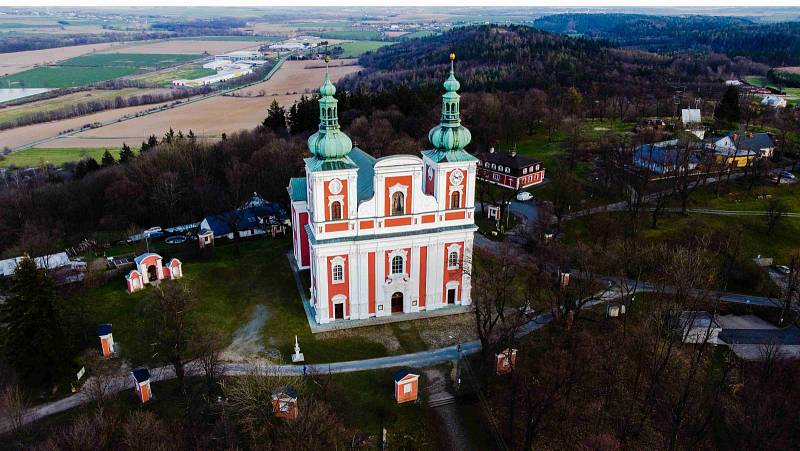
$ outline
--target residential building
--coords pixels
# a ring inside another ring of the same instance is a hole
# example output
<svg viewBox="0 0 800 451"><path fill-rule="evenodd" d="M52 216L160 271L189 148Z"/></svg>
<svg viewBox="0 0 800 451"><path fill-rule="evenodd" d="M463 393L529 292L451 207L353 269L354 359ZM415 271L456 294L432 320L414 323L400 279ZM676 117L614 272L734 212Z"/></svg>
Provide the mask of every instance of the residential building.
<svg viewBox="0 0 800 451"><path fill-rule="evenodd" d="M761 105L774 108L784 108L787 106L787 102L785 98L774 95L767 95L762 98Z"/></svg>
<svg viewBox="0 0 800 451"><path fill-rule="evenodd" d="M235 225L240 238L264 234L271 230L273 225L281 226L289 224L289 218L285 210L278 203L266 201L255 192L251 197L241 208L223 213L206 217L199 225L198 236L205 239L203 245L213 244L213 239L209 240L209 236L215 238L225 237L229 239L234 239L234 232L230 226Z"/></svg>
<svg viewBox="0 0 800 451"><path fill-rule="evenodd" d="M727 164L734 164L738 167L744 167L754 158L759 157L770 158L773 154L776 146L772 137L769 133L750 133L744 134L730 133L724 136L711 138L706 141L706 148L711 149L717 154L719 159L724 159Z"/></svg>
<svg viewBox="0 0 800 451"><path fill-rule="evenodd" d="M514 150L503 152L497 152L493 147L487 152L475 154L478 159L477 179L483 181L514 190L521 190L542 183L544 179L545 169L541 161L526 156L520 155Z"/></svg>
<svg viewBox="0 0 800 451"><path fill-rule="evenodd" d="M663 174L672 173L680 171L690 171L695 169L698 164L698 159L691 150L685 146L678 146L678 140L672 140L655 143L642 145L636 148L633 153L633 164L638 167L657 174Z"/></svg>
<svg viewBox="0 0 800 451"><path fill-rule="evenodd" d="M312 157L305 160L306 177L292 179L288 188L291 201L294 257L299 268L310 270L310 308L317 323L397 315L471 304L470 264L473 246L475 181L478 160L464 150L471 140L471 134L460 122L460 84L455 77L451 58L451 71L443 87L441 122L428 134L432 149L422 151L422 156L396 155L376 159L363 150L353 147L351 139L340 130L335 89L326 72L320 91L320 130L307 140Z"/></svg>

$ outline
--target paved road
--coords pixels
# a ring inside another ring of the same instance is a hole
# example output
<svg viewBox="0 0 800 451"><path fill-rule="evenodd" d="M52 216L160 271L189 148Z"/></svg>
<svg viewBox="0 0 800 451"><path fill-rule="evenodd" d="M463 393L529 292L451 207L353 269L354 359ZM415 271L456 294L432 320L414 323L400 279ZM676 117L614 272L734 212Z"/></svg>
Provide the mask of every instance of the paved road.
<svg viewBox="0 0 800 451"><path fill-rule="evenodd" d="M250 374L260 366L268 370L268 374L303 375L304 371L310 374L344 373L398 367L426 367L459 359L463 355L469 355L479 352L481 348L480 342L476 340L460 344L460 351L457 345L421 352L363 360L310 365L270 365L265 361L225 363L223 373L228 376L240 376ZM47 416L62 412L92 401L85 393L80 392L71 396L49 403L34 407L25 416L24 423L27 424ZM537 330L552 320L550 313L538 316L519 330L518 336L524 336ZM151 369L151 380L155 382L174 379L175 375L171 366ZM132 383L128 376L115 378L109 386L109 394L132 389ZM187 376L197 376L202 374L202 368L195 362L191 362L185 367ZM0 433L10 430L10 424L0 421Z"/></svg>

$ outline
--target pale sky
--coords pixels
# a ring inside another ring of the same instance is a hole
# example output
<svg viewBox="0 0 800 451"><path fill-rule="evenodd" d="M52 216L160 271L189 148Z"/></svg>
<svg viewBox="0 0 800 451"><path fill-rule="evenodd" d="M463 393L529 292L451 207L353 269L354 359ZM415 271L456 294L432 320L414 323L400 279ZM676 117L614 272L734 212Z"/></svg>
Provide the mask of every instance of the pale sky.
<svg viewBox="0 0 800 451"><path fill-rule="evenodd" d="M66 7L122 7L126 6L147 7L169 6L242 7L255 7L264 8L275 7L332 6L382 7L405 6L436 7L452 6L521 7L527 6L534 7L659 7L736 7L740 6L761 7L784 7L791 6L800 7L800 0L655 0L535 0L531 1L517 0L389 0L385 2L374 0L272 0L229 0L222 2L218 0L134 0L0 0L0 6L29 7L57 6Z"/></svg>

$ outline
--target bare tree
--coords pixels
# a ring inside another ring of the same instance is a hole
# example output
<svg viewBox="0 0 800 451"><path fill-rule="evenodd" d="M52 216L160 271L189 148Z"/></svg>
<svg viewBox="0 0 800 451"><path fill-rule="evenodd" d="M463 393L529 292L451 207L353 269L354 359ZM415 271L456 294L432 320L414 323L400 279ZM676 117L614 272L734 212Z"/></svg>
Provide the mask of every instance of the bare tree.
<svg viewBox="0 0 800 451"><path fill-rule="evenodd" d="M788 211L788 207L784 201L772 197L767 200L766 208L767 206L767 213L766 217L768 232L772 235L779 223Z"/></svg>
<svg viewBox="0 0 800 451"><path fill-rule="evenodd" d="M0 421L0 425L6 425L11 433L19 431L25 423L25 418L29 404L19 387L15 385L6 385L0 392Z"/></svg>

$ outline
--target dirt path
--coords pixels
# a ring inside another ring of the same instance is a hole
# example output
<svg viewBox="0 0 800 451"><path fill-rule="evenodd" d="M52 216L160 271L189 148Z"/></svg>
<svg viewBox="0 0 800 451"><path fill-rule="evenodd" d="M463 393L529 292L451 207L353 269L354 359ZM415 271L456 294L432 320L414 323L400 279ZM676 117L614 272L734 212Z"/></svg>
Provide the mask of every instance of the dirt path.
<svg viewBox="0 0 800 451"><path fill-rule="evenodd" d="M244 361L265 354L266 350L262 343L261 330L266 323L270 316L266 306L262 304L258 304L255 308L252 319L234 333L232 342L223 352L221 356L223 360L232 361Z"/></svg>

